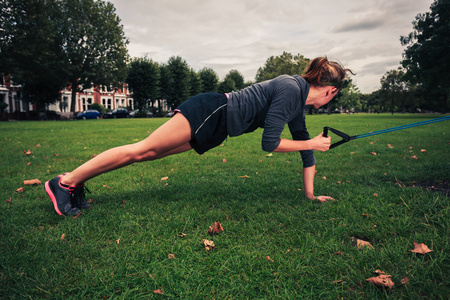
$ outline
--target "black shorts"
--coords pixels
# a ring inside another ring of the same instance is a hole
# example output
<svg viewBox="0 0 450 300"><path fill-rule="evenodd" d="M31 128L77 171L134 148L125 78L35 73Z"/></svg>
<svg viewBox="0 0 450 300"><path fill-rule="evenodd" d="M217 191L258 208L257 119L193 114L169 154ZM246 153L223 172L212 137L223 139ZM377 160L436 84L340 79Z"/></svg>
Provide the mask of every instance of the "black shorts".
<svg viewBox="0 0 450 300"><path fill-rule="evenodd" d="M225 94L215 93L204 93L190 98L179 106L175 111L175 113L180 113L189 121L192 131L192 138L190 142L191 147L199 154L202 154L211 149L221 144L227 137L227 97Z"/></svg>

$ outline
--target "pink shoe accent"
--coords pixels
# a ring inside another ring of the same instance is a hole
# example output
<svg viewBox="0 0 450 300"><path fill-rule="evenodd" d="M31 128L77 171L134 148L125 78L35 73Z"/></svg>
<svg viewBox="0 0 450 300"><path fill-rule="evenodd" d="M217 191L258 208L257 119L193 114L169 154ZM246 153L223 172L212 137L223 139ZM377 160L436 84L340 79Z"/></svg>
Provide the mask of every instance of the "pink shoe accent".
<svg viewBox="0 0 450 300"><path fill-rule="evenodd" d="M53 203L54 207L55 210L58 214L63 216L64 214L61 213L58 208L57 204L56 199L52 191L49 186L49 182L48 180L45 184L45 189L48 195Z"/></svg>

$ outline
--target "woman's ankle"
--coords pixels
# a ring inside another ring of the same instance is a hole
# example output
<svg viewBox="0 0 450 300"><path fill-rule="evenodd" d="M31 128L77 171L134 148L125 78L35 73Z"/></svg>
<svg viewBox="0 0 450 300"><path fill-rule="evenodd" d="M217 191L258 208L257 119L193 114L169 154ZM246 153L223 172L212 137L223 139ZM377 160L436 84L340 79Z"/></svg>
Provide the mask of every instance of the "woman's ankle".
<svg viewBox="0 0 450 300"><path fill-rule="evenodd" d="M74 187L77 186L78 183L75 181L73 179L70 173L65 173L61 179L60 183L65 186L72 187L70 186Z"/></svg>

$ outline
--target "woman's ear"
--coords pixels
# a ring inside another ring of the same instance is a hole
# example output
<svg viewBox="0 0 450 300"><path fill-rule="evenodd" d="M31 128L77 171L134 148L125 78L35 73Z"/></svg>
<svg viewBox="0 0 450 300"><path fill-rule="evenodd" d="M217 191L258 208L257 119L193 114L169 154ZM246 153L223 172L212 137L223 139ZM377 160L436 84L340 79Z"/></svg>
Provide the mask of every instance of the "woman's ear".
<svg viewBox="0 0 450 300"><path fill-rule="evenodd" d="M331 92L333 96L337 94L339 91L339 89L335 87L333 87L331 91Z"/></svg>
<svg viewBox="0 0 450 300"><path fill-rule="evenodd" d="M327 87L326 93L326 97L332 97L336 96L339 91L339 89L335 87L331 86Z"/></svg>
<svg viewBox="0 0 450 300"><path fill-rule="evenodd" d="M338 89L332 86L327 86L325 92L325 96L328 97L332 97L336 95L338 90Z"/></svg>

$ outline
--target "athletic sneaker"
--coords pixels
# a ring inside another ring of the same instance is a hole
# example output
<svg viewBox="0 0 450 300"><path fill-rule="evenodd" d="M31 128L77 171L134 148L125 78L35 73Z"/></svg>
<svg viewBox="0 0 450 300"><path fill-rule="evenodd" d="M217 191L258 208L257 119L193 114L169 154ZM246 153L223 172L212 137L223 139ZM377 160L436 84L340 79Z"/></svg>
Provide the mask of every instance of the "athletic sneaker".
<svg viewBox="0 0 450 300"><path fill-rule="evenodd" d="M76 207L80 209L89 209L91 208L90 204L86 201L85 194L85 190L89 192L90 193L89 188L88 190L84 183L80 185L78 185L73 189L74 201Z"/></svg>
<svg viewBox="0 0 450 300"><path fill-rule="evenodd" d="M74 203L77 208L82 209L90 209L91 205L86 201L85 196L85 190L86 190L90 193L89 189L86 187L84 183L79 185L78 184L75 188L71 188L73 189L75 199L71 202ZM69 174L69 172L64 173L64 175L65 175ZM59 175L59 177L62 177L63 175Z"/></svg>
<svg viewBox="0 0 450 300"><path fill-rule="evenodd" d="M65 187L61 185L60 180L64 176L60 175L50 180L45 183L45 189L47 193L52 201L56 212L60 215L68 215L76 217L82 213L78 207L77 202L80 198L79 196L75 197L75 193L76 187ZM77 195L81 194L78 191Z"/></svg>

